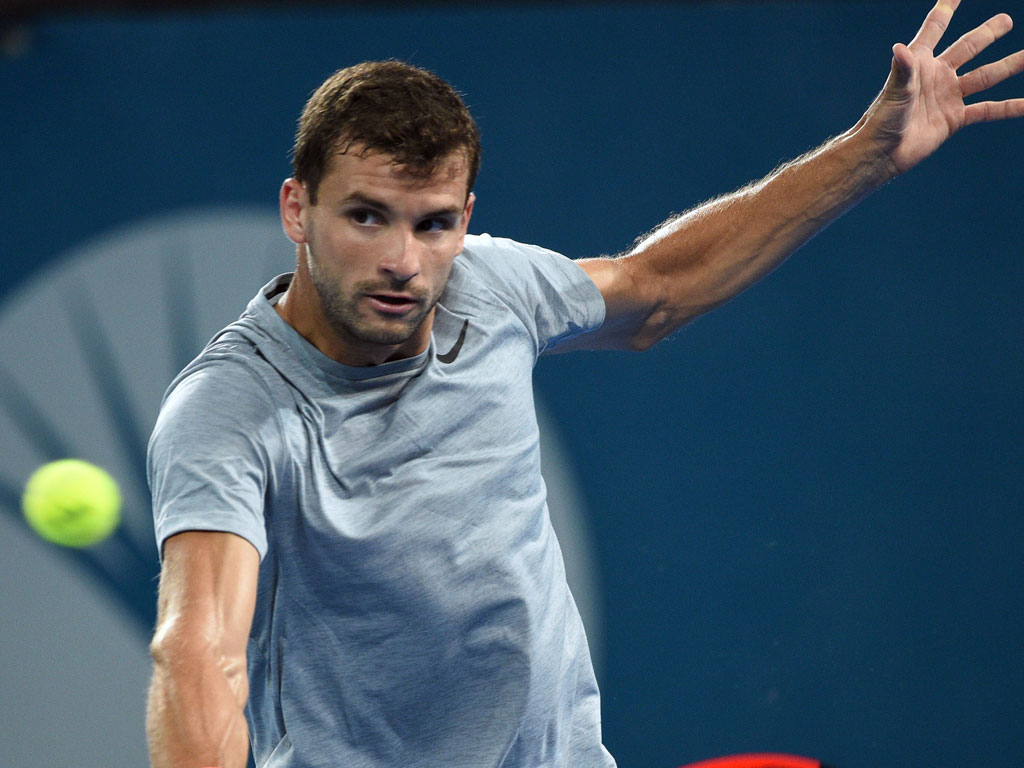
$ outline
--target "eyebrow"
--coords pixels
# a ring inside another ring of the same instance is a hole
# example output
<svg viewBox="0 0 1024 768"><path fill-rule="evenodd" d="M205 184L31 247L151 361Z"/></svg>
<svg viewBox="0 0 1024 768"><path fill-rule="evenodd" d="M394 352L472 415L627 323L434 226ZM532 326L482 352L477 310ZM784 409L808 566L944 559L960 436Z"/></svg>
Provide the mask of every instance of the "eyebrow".
<svg viewBox="0 0 1024 768"><path fill-rule="evenodd" d="M349 205L353 203L357 203L372 208L376 209L383 213L392 213L391 207L383 202L358 192L354 192L341 200L339 205ZM424 219L454 215L461 215L464 209L457 206L449 206L428 212L419 218Z"/></svg>

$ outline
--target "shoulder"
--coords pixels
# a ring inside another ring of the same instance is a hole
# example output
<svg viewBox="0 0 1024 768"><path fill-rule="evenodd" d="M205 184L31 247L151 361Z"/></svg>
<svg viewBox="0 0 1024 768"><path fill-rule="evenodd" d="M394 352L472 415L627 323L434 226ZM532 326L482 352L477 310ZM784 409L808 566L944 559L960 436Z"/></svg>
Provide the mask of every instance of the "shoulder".
<svg viewBox="0 0 1024 768"><path fill-rule="evenodd" d="M466 237L463 252L456 258L447 292L448 298L464 298L470 295L493 304L497 303L514 313L535 339L539 351L545 350L563 339L600 326L604 318L603 298L594 283L578 263L559 253L543 247L483 234Z"/></svg>
<svg viewBox="0 0 1024 768"><path fill-rule="evenodd" d="M259 373L260 359L253 346L242 340L222 336L214 341L173 380L165 393L150 441L150 451L160 444L189 444L200 450L203 446L224 448L225 444L249 443L269 420L276 412L271 394L263 377Z"/></svg>
<svg viewBox="0 0 1024 768"><path fill-rule="evenodd" d="M263 400L268 394L257 369L265 364L254 345L242 338L229 334L223 334L214 340L174 378L165 393L162 407L167 407L183 399L222 401L228 402L252 398Z"/></svg>
<svg viewBox="0 0 1024 768"><path fill-rule="evenodd" d="M476 235L466 235L463 251L459 258L464 260L470 267L489 268L493 270L501 270L506 267L520 266L534 262L572 263L571 259L555 251L536 245L523 243L509 238L497 237L485 233Z"/></svg>
<svg viewBox="0 0 1024 768"><path fill-rule="evenodd" d="M512 239L482 234L478 235L467 235L463 250L457 258L453 270L453 276L457 279L463 275L483 282L494 291L505 297L531 295L538 290L566 290L590 280L576 262L562 254L541 246L523 243Z"/></svg>

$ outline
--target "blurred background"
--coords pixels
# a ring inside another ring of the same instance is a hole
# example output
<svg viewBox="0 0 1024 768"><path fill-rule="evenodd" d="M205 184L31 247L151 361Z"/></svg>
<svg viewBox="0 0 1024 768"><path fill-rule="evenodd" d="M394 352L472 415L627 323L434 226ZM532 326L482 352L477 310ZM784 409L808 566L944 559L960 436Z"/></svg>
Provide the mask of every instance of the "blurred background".
<svg viewBox="0 0 1024 768"><path fill-rule="evenodd" d="M853 124L885 81L893 42L910 40L928 2L852 2L183 4L30 2L0 4L0 164L5 185L0 254L0 739L4 767L146 765L143 718L157 569L144 474L144 448L166 383L271 276L289 269L294 256L275 218L297 114L310 93L332 70L361 60L395 57L432 69L462 90L483 131L484 156L472 229L543 245L576 258L618 252L669 215L762 175ZM543 359L535 376L548 430L544 453L559 528L599 663L606 744L623 767L663 768L734 751L785 751L813 755L841 767L1016 766L1024 749L1024 613L1024 544L1024 349L1024 122L976 126L840 220L762 283L646 354L579 354ZM35 466L71 454L108 467L125 491L125 523L115 538L80 553L35 538L20 516L20 489ZM1001 0L965 0L945 43L1009 6ZM1019 30L979 57L988 62L1024 45ZM1020 78L994 90L995 98L1024 93Z"/></svg>

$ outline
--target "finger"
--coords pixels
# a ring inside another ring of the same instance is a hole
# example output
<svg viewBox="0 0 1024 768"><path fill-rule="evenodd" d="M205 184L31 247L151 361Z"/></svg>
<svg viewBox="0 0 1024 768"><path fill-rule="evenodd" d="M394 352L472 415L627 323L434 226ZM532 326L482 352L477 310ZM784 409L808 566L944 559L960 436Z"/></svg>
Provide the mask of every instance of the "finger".
<svg viewBox="0 0 1024 768"><path fill-rule="evenodd" d="M978 68L964 75L959 78L962 96L966 97L987 89L1011 77L1024 71L1024 49L1000 60Z"/></svg>
<svg viewBox="0 0 1024 768"><path fill-rule="evenodd" d="M899 89L905 89L912 77L914 69L915 60L911 51L903 43L898 43L892 48L893 53L891 85Z"/></svg>
<svg viewBox="0 0 1024 768"><path fill-rule="evenodd" d="M994 101L984 102L968 105L965 109L965 125L970 125L976 123L1024 117L1024 98L1020 98L1003 101Z"/></svg>
<svg viewBox="0 0 1024 768"><path fill-rule="evenodd" d="M954 70L958 69L1012 29L1013 23L1011 17L1006 14L999 14L980 26L965 34L949 47L940 57L952 66Z"/></svg>
<svg viewBox="0 0 1024 768"><path fill-rule="evenodd" d="M910 45L924 46L930 50L935 47L945 32L954 13L961 0L939 0L929 12Z"/></svg>

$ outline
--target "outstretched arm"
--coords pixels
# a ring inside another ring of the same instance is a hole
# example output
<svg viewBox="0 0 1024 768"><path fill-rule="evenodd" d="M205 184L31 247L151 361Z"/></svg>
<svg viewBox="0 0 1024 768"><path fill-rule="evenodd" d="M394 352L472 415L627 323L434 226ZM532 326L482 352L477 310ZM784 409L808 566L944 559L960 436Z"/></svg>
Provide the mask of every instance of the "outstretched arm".
<svg viewBox="0 0 1024 768"><path fill-rule="evenodd" d="M732 297L766 274L835 219L880 186L925 159L961 127L978 122L1024 116L1024 98L967 104L964 100L1024 70L1024 50L960 75L957 71L1013 27L1010 17L1001 13L959 39L939 55L933 54L960 0L938 0L909 45L894 45L891 71L883 89L853 128L747 187L704 204L661 225L623 256L579 261L601 291L607 306L607 321L599 331L579 337L575 347L645 349L689 321Z"/></svg>

